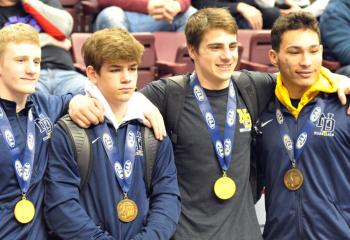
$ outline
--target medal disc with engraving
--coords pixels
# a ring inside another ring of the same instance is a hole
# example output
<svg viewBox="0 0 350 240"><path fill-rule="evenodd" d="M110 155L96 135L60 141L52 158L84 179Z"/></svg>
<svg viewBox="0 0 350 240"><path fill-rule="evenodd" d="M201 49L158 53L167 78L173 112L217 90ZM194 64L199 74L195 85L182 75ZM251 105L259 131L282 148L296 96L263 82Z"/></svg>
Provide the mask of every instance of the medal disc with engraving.
<svg viewBox="0 0 350 240"><path fill-rule="evenodd" d="M284 178L284 183L287 189L294 191L298 190L302 185L304 180L301 171L296 168L291 168L285 173Z"/></svg>
<svg viewBox="0 0 350 240"><path fill-rule="evenodd" d="M15 206L14 211L14 215L17 221L24 224L28 223L33 220L35 213L35 208L32 202L24 198L23 197Z"/></svg>
<svg viewBox="0 0 350 240"><path fill-rule="evenodd" d="M236 185L234 181L230 178L226 176L224 176L216 180L216 181L214 185L214 191L217 197L223 200L226 200L232 197L235 193L236 189Z"/></svg>
<svg viewBox="0 0 350 240"><path fill-rule="evenodd" d="M127 223L132 221L137 218L138 212L138 208L135 202L134 201L127 198L122 199L117 205L117 209L118 217L121 221Z"/></svg>

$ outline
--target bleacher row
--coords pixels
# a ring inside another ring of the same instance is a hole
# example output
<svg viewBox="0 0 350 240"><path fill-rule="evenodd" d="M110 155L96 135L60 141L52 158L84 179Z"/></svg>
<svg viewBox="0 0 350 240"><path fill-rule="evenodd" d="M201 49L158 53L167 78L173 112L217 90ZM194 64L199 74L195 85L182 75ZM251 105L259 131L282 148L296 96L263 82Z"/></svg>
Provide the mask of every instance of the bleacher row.
<svg viewBox="0 0 350 240"><path fill-rule="evenodd" d="M141 88L151 81L158 78L163 77L191 72L194 70L194 66L188 54L186 46L186 41L184 33L180 32L156 32L152 33L133 33L136 39L144 45L145 51L140 65L138 71L139 77L138 84L138 88ZM268 56L268 52L271 47L271 43L270 30L239 30L238 35L239 49L238 47L239 56L238 63L235 70L244 69L253 71L272 72L276 72L277 68L271 65ZM81 55L81 46L92 33L80 33L76 32L71 35L72 45L72 53L76 68L84 74L85 68L83 59ZM340 63L324 60L322 64L333 71L340 67Z"/></svg>
<svg viewBox="0 0 350 240"><path fill-rule="evenodd" d="M186 43L184 33L174 32L156 32L152 33L132 33L145 47L145 52L141 63L139 67L139 73L138 88L142 87L152 80L171 75L181 74L193 71L193 64L187 52ZM239 52L239 58L236 70L243 69L266 72L276 72L277 68L271 65L268 56L268 52L271 47L271 43L270 30L238 30ZM76 68L84 74L85 68L80 50L83 43L90 35L92 31L92 23L94 18L100 9L96 0L60 0L63 7L73 16L74 22L73 33L71 37L72 41L72 53ZM340 69L340 63L323 59L323 65L333 71Z"/></svg>

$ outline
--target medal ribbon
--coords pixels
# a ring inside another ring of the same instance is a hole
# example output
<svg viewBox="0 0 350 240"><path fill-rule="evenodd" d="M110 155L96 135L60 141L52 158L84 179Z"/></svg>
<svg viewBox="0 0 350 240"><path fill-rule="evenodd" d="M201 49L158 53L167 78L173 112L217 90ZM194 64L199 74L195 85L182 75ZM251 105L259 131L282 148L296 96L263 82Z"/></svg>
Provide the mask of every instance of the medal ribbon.
<svg viewBox="0 0 350 240"><path fill-rule="evenodd" d="M27 192L30 185L31 178L34 159L35 149L35 127L32 109L28 110L27 127L27 134L26 145L23 156L23 160L20 160L20 152L15 140L12 128L7 117L5 112L0 105L0 130L6 143L8 147L13 165L15 169L17 179L23 195Z"/></svg>
<svg viewBox="0 0 350 240"><path fill-rule="evenodd" d="M323 111L325 104L322 99L318 99L316 103L309 116L302 127L300 132L295 143L294 144L290 135L288 127L284 120L284 118L280 106L280 104L276 98L275 102L276 108L276 119L278 124L281 137L288 155L293 167L295 167L296 161L303 151L306 144L309 139L313 134L312 133L316 125L316 123L320 116Z"/></svg>
<svg viewBox="0 0 350 240"><path fill-rule="evenodd" d="M227 103L226 118L224 129L224 139L220 134L218 126L215 121L214 114L212 110L209 102L205 93L203 89L200 85L198 78L196 74L192 74L190 84L192 88L197 103L199 107L206 124L212 140L219 163L223 171L227 171L231 161L232 152L232 148L235 134L236 116L237 101L235 92L232 81L230 81L229 86L229 91Z"/></svg>
<svg viewBox="0 0 350 240"><path fill-rule="evenodd" d="M140 127L132 124L128 124L126 132L125 142L124 149L124 157L122 160L121 154L117 152L117 148L113 140L109 129L106 123L99 125L102 133L103 145L109 159L112 165L117 179L120 186L124 193L128 193L130 189L131 185L133 171L136 152L136 146L137 144L136 139L136 135L139 130L140 132Z"/></svg>

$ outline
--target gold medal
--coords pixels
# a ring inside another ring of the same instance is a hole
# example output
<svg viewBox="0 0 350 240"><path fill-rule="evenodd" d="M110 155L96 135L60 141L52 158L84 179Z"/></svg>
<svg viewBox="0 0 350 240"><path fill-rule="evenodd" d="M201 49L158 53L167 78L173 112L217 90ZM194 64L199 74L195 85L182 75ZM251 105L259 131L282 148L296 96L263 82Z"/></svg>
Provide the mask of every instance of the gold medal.
<svg viewBox="0 0 350 240"><path fill-rule="evenodd" d="M293 167L286 172L284 176L284 184L288 190L295 191L297 190L302 186L303 182L303 176L301 172L301 171L294 167Z"/></svg>
<svg viewBox="0 0 350 240"><path fill-rule="evenodd" d="M225 171L222 177L215 181L214 188L215 195L219 198L223 200L226 200L232 197L235 193L236 189L236 185L234 181L231 178L227 177Z"/></svg>
<svg viewBox="0 0 350 240"><path fill-rule="evenodd" d="M138 212L138 208L136 204L133 200L128 199L127 196L117 204L117 208L118 218L123 222L127 223L132 221L137 218Z"/></svg>
<svg viewBox="0 0 350 240"><path fill-rule="evenodd" d="M14 210L14 215L17 221L24 224L28 223L33 220L33 219L35 215L35 208L32 202L26 199L25 195L24 195L21 200L16 203Z"/></svg>

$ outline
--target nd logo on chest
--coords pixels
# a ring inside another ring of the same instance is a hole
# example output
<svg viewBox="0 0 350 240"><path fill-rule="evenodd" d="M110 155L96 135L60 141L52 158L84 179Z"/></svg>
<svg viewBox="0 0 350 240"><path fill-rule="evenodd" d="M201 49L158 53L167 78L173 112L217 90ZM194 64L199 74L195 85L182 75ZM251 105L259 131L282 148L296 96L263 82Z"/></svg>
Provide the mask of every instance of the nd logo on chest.
<svg viewBox="0 0 350 240"><path fill-rule="evenodd" d="M322 112L321 108L317 107L316 107L310 115L310 119L312 122L316 122L315 127L314 135L319 136L333 137L336 124L336 120L334 118L335 114L330 112L326 113Z"/></svg>
<svg viewBox="0 0 350 240"><path fill-rule="evenodd" d="M43 114L39 114L39 117L34 120L35 122L36 127L39 129L40 133L44 135L43 137L43 141L44 141L48 140L51 136L53 128L53 125L50 119L44 115Z"/></svg>
<svg viewBox="0 0 350 240"><path fill-rule="evenodd" d="M314 132L314 135L319 136L333 137L336 124L336 120L334 118L334 113L321 113L316 125L316 128Z"/></svg>

